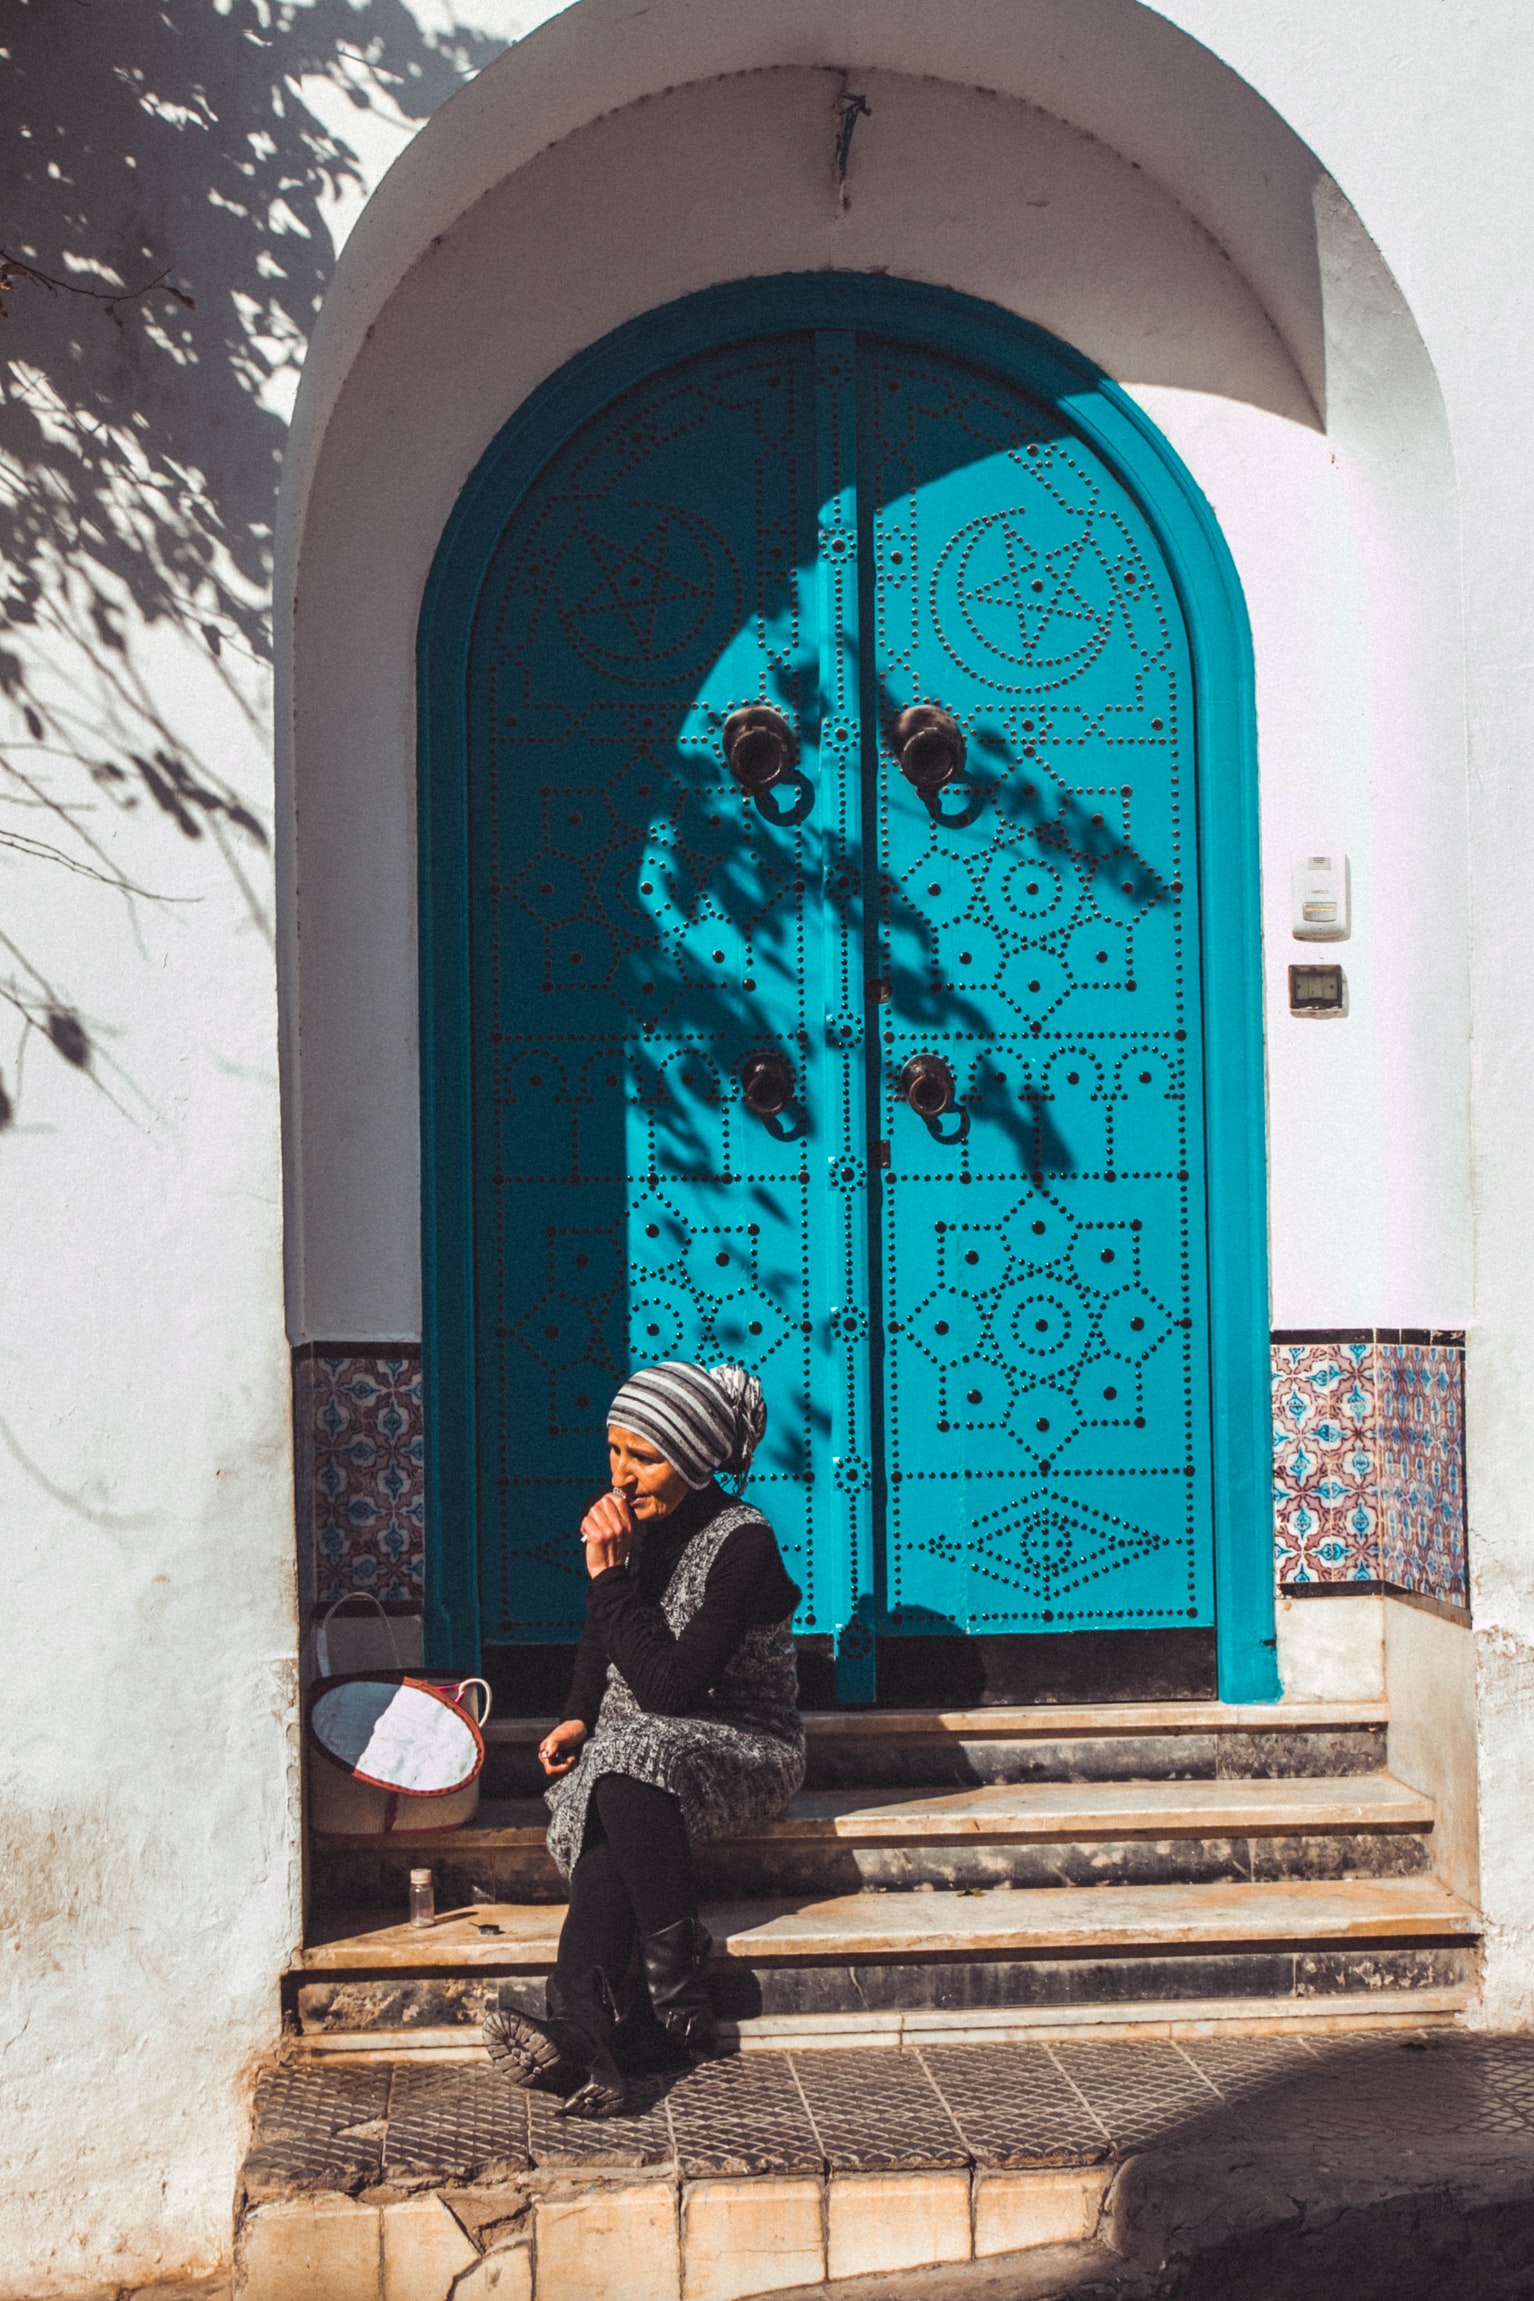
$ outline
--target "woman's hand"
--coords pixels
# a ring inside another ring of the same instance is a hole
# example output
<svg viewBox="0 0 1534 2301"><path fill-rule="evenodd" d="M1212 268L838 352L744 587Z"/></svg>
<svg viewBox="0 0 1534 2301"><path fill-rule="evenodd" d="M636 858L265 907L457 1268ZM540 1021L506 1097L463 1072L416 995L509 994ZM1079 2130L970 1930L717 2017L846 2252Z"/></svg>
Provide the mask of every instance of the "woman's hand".
<svg viewBox="0 0 1534 2301"><path fill-rule="evenodd" d="M545 1774L551 1778L557 1778L570 1772L576 1763L581 1749L587 1737L588 1730L583 1720L571 1719L558 1724L539 1745L537 1753Z"/></svg>
<svg viewBox="0 0 1534 2301"><path fill-rule="evenodd" d="M599 1497L585 1516L581 1528L581 1537L584 1542L588 1575L594 1578L603 1572L626 1563L633 1543L635 1521L628 1500L614 1489Z"/></svg>

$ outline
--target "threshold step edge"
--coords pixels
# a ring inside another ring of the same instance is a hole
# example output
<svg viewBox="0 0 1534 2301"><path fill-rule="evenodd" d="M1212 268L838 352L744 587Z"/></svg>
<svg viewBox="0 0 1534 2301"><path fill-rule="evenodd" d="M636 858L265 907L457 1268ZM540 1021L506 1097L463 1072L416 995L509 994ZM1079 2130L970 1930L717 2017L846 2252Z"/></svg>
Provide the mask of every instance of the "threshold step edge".
<svg viewBox="0 0 1534 2301"><path fill-rule="evenodd" d="M1319 1701L1245 1705L1206 1701L1080 1705L1048 1704L956 1710L856 1710L804 1713L806 1736L813 1740L939 1735L1009 1739L1226 1732L1259 1734L1389 1724L1389 1706L1384 1700L1338 1702ZM492 1717L483 1730L488 1743L537 1744L557 1721L553 1718Z"/></svg>
<svg viewBox="0 0 1534 2301"><path fill-rule="evenodd" d="M783 1818L743 1826L717 1842L722 1846L803 1840L890 1842L983 1839L1084 1840L1139 1835L1162 1837L1429 1829L1435 1817L1433 1800L1385 1773L1357 1775L1180 1781L987 1784L959 1789L811 1790L797 1794ZM477 1820L452 1830L421 1829L368 1838L317 1836L316 1848L326 1854L366 1851L476 1852L537 1850L545 1841L548 1814L539 1799L487 1800Z"/></svg>
<svg viewBox="0 0 1534 2301"><path fill-rule="evenodd" d="M975 1893L896 1891L793 1901L738 1901L705 1905L704 1915L720 1958L752 1964L896 1957L923 1960L978 1954L1159 1950L1192 1947L1475 1939L1481 1931L1479 1914L1430 1875L1347 1881L1280 1880L1264 1883L991 1889ZM294 1965L309 1973L539 1968L552 1964L564 1911L559 1904L489 1904L443 1915L429 1932L398 1924L315 1944L300 1952Z"/></svg>
<svg viewBox="0 0 1534 2301"><path fill-rule="evenodd" d="M839 2013L767 2016L721 2025L723 2034L743 2052L890 2048L910 2050L922 2045L1001 2044L1321 2034L1442 2028L1459 2022L1471 1999L1467 1987L1340 1994L1299 2006L1294 1999L1217 1999L1023 2008L924 2009L905 2013ZM475 2062L487 2059L474 2027L442 2025L409 2030L313 2032L289 2041L295 2058L316 2061L357 2057Z"/></svg>

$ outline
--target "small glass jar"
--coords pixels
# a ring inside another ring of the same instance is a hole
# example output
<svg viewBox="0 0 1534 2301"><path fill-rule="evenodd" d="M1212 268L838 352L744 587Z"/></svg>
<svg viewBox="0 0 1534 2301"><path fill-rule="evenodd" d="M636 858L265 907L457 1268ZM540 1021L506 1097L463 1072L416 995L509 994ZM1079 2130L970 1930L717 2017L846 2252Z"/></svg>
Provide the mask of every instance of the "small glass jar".
<svg viewBox="0 0 1534 2301"><path fill-rule="evenodd" d="M433 1874L430 1868L411 1869L409 1876L409 1923L413 1928L429 1929L435 1924Z"/></svg>

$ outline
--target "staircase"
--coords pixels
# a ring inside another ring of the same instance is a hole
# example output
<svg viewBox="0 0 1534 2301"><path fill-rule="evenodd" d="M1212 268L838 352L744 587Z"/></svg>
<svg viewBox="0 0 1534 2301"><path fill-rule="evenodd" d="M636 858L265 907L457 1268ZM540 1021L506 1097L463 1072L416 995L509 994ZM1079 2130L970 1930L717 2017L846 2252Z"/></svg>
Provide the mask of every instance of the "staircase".
<svg viewBox="0 0 1534 2301"><path fill-rule="evenodd" d="M1237 1708L1214 1702L810 1714L807 1786L781 1821L756 1825L701 1853L706 1918L716 1942L715 2001L744 2049L1409 2024L1452 2020L1470 1996L1478 1917L1432 1873L1433 1803L1386 1771L1386 1709L1380 1702ZM484 1798L476 1822L462 1830L370 1841L318 1839L311 1850L312 1937L286 1981L288 2022L310 2054L473 2055L482 2014L497 2000L539 2010L561 1923L560 1882L545 1853L535 1750L548 1721L509 1719L490 1724ZM401 1924L409 1867L433 1866L439 1921L429 1933Z"/></svg>

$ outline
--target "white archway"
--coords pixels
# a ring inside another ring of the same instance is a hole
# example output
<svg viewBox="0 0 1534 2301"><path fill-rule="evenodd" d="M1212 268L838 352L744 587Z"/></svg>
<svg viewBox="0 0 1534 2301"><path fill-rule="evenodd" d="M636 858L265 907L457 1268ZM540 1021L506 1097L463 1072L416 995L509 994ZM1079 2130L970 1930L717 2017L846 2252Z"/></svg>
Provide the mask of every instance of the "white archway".
<svg viewBox="0 0 1534 2301"><path fill-rule="evenodd" d="M982 295L1078 344L1141 398L1210 494L1242 571L1257 641L1272 950L1286 940L1288 861L1320 835L1351 845L1362 930L1350 954L1353 1026L1328 1038L1288 1020L1277 968L1270 1048L1275 1324L1462 1324L1469 1283L1463 981L1443 982L1442 953L1464 951L1463 799L1452 465L1431 365L1388 270L1314 156L1250 87L1164 18L1124 0L1083 8L1048 4L696 6L581 0L486 71L429 124L382 185L345 250L306 368L284 488L279 766L287 801L284 964L290 1324L294 1339L405 1339L420 1332L413 821L414 625L428 566L459 489L501 422L561 361L638 312L723 279L809 269L886 270ZM844 69L870 98L841 210L832 181L833 99ZM1308 1116L1319 1096L1338 1121L1319 1145Z"/></svg>

